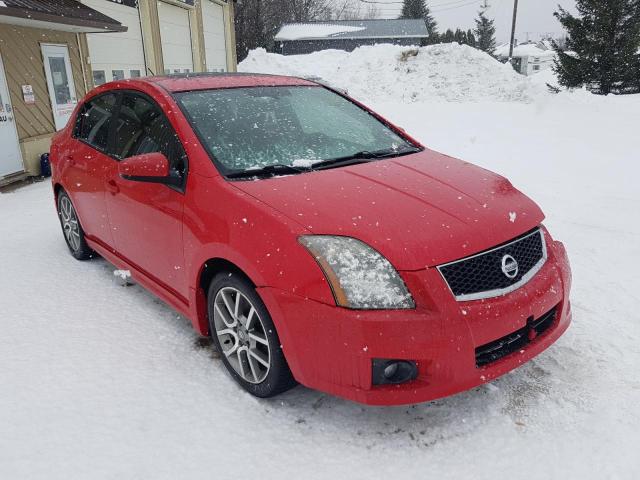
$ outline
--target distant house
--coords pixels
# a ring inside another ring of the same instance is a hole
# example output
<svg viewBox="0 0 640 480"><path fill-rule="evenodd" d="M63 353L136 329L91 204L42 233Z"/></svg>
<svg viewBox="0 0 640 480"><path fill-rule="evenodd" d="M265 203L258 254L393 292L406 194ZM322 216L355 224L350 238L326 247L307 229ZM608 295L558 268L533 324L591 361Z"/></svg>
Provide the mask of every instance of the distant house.
<svg viewBox="0 0 640 480"><path fill-rule="evenodd" d="M336 21L296 23L284 24L275 37L277 52L286 55L304 54L327 49L335 49L351 51L360 46L385 43L401 45L422 45L429 35L424 21L420 19L380 19L374 20Z"/></svg>
<svg viewBox="0 0 640 480"><path fill-rule="evenodd" d="M553 64L555 53L545 41L538 43L526 43L515 46L513 50L512 60L512 64L515 70L524 75L531 75L543 70L550 68ZM509 43L505 43L497 47L494 54L498 59L504 62L508 61L509 53Z"/></svg>

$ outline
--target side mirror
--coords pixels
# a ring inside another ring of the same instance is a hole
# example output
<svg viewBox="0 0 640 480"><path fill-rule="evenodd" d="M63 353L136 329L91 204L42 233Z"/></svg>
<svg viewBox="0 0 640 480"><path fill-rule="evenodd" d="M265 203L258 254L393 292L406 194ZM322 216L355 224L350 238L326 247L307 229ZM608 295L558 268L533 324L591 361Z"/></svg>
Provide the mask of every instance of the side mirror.
<svg viewBox="0 0 640 480"><path fill-rule="evenodd" d="M143 154L130 157L119 162L118 167L119 174L123 179L132 181L152 183L158 183L173 186L182 186L182 179L170 173L169 162L165 155L159 152Z"/></svg>

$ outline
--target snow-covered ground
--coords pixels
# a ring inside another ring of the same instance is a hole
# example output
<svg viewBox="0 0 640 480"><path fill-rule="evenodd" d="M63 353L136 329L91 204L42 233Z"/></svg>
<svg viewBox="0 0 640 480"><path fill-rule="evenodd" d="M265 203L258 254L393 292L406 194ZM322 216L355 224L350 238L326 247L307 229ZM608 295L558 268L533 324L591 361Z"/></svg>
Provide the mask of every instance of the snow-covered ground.
<svg viewBox="0 0 640 480"><path fill-rule="evenodd" d="M138 286L122 287L114 280L113 267L100 259L82 263L69 256L55 216L50 186L45 182L0 195L0 479L104 478L351 478L494 478L631 479L640 478L640 206L638 138L640 96L600 98L579 92L554 96L535 86L535 80L521 87L525 95L508 100L500 92L512 91L508 84L477 97L460 91L421 97L419 102L373 90L368 98L361 82L375 83L364 65L359 78L344 86L431 147L500 172L543 206L550 231L565 242L573 265L573 325L557 343L533 361L493 383L450 398L408 407L378 408L362 406L299 387L273 400L257 400L234 385L208 347L200 342L187 321ZM342 63L341 54L324 56L322 74ZM465 99L464 103L444 102L451 95ZM306 61L299 57L290 60L297 67Z"/></svg>

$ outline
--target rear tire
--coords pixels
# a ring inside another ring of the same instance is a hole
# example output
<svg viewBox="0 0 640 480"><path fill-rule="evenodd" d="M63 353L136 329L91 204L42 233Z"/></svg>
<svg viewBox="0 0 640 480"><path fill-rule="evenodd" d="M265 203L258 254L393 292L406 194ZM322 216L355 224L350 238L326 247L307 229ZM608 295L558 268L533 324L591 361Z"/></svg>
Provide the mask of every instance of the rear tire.
<svg viewBox="0 0 640 480"><path fill-rule="evenodd" d="M208 289L208 314L211 337L219 352L225 367L238 384L254 396L263 398L272 397L292 388L296 383L285 359L277 332L265 305L250 282L239 273L223 272L214 277Z"/></svg>
<svg viewBox="0 0 640 480"><path fill-rule="evenodd" d="M94 253L88 245L86 241L84 232L81 225L74 207L68 194L61 190L58 195L57 204L58 214L64 237L71 254L78 260L87 260L93 257Z"/></svg>

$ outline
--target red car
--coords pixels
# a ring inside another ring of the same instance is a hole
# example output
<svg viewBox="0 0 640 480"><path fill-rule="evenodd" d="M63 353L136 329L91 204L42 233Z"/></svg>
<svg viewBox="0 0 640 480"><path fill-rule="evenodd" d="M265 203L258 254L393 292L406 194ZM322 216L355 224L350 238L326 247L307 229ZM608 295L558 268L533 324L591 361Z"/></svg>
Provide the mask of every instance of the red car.
<svg viewBox="0 0 640 480"><path fill-rule="evenodd" d="M324 85L298 78L247 74L192 74L113 82L95 89L79 104L67 127L56 135L52 144L53 188L64 235L73 256L82 261L98 253L189 318L200 335L210 335L232 377L251 394L267 398L300 384L363 403L388 405L415 403L450 395L490 381L533 358L558 339L570 324L570 269L564 247L545 230L542 211L506 179L481 168L428 149L394 125L351 98Z"/></svg>

